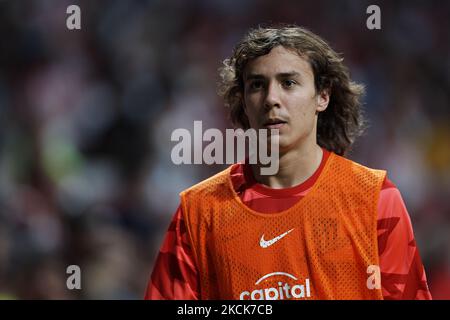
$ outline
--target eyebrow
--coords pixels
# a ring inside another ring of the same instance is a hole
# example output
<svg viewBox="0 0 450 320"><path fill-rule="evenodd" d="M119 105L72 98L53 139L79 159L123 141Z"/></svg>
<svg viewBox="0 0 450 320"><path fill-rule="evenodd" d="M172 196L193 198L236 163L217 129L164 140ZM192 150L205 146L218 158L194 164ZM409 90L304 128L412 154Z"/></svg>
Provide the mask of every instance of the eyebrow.
<svg viewBox="0 0 450 320"><path fill-rule="evenodd" d="M276 74L276 77L279 78L299 77L301 77L301 74L295 71L291 71L289 72L284 72ZM267 78L263 75L261 74L249 74L246 78L245 80L253 80L263 79Z"/></svg>

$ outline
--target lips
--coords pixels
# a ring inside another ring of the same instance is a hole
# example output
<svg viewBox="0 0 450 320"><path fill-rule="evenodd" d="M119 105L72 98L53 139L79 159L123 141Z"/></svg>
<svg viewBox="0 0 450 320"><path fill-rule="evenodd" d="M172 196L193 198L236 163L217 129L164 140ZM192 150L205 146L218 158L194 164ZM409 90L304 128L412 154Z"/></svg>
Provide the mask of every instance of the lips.
<svg viewBox="0 0 450 320"><path fill-rule="evenodd" d="M283 125L287 123L287 121L277 118L270 118L272 119L268 119L264 124L264 128L265 127L269 129L278 129L282 127Z"/></svg>

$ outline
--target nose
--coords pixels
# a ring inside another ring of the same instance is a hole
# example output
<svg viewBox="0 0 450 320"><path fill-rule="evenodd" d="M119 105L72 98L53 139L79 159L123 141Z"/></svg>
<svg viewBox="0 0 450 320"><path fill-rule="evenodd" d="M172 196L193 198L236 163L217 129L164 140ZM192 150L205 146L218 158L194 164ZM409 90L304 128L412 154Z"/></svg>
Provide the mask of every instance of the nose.
<svg viewBox="0 0 450 320"><path fill-rule="evenodd" d="M280 91L279 93L280 88L279 87L275 81L271 81L268 86L267 88L264 106L265 106L265 108L270 110L271 109L275 107L280 107Z"/></svg>

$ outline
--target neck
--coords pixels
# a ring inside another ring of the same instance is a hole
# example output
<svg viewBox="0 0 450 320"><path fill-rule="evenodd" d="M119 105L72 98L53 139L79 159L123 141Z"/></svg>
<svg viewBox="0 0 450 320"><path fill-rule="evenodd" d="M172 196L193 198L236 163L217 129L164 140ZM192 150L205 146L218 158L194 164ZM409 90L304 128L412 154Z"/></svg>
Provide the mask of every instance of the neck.
<svg viewBox="0 0 450 320"><path fill-rule="evenodd" d="M269 176L260 174L260 168L257 164L251 166L254 177L257 182L276 189L287 188L300 184L313 175L320 165L323 155L323 150L315 143L311 145L304 145L284 153L280 153L279 166L278 172L274 175Z"/></svg>

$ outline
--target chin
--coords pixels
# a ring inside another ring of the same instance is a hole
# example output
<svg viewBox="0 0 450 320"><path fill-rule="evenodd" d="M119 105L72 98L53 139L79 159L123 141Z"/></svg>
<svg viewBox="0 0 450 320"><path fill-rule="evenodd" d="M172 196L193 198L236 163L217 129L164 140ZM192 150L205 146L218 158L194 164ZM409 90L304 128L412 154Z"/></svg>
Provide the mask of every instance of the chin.
<svg viewBox="0 0 450 320"><path fill-rule="evenodd" d="M279 152L281 153L290 149L289 146L291 145L287 139L281 135L280 134L279 143Z"/></svg>

